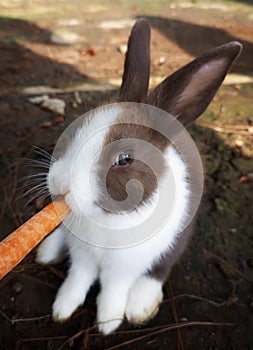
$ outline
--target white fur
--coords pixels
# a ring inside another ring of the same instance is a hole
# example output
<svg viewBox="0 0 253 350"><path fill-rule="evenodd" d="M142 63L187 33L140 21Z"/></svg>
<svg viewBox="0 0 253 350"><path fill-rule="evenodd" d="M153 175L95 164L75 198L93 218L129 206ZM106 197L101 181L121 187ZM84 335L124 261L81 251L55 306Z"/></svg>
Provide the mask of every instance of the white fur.
<svg viewBox="0 0 253 350"><path fill-rule="evenodd" d="M161 302L163 297L162 288L162 283L148 276L140 276L131 288L129 292L126 307L126 316L129 322L136 324L141 324L145 322L151 318L155 316L158 311L159 305Z"/></svg>
<svg viewBox="0 0 253 350"><path fill-rule="evenodd" d="M111 105L111 108L102 108L84 125L78 129L74 136L74 138L63 157L52 164L48 179L48 184L51 195L66 194L66 200L75 213L83 214L82 210L85 209L85 211L94 215L94 211L96 211L96 206L93 205L93 200L91 190L92 181L96 181L96 174L93 168L91 173L90 168L94 161L101 151L105 136L109 129L111 124L115 123L118 116L122 110L118 105ZM98 191L98 186L92 185L92 191ZM68 134L68 129L64 132ZM95 197L99 195L96 193ZM78 125L78 120L76 122Z"/></svg>
<svg viewBox="0 0 253 350"><path fill-rule="evenodd" d="M58 193L61 188L63 194L67 193L66 199L74 214L70 218L70 228L80 224L78 214L84 210L95 222L97 217L107 225L114 227L126 227L131 223L143 222L155 208L159 194L172 186L176 188L176 193L172 213L162 228L154 235L148 239L143 239L142 243L133 246L120 249L114 249L104 248L88 244L68 232L63 239L68 248L71 259L71 266L67 277L59 290L53 306L53 315L56 320L61 321L71 316L75 309L84 302L87 292L94 281L99 278L101 285L101 291L97 301L97 319L100 331L107 335L120 325L125 313L128 319L134 322L141 322L153 315L162 299L161 283L149 278L144 277L145 274L166 250L173 249L177 236L182 230L189 203L189 191L186 166L177 152L172 146L164 154L168 167L159 184L158 190L147 204L134 211L123 215L115 214L108 214L96 206L93 196L100 193L90 193L89 183L84 180L89 170L89 165L94 159L102 147L103 137L108 130L105 126L114 121L121 110L117 107L113 107L108 115L96 115L87 126L80 129L64 158L54 164L50 172L49 186L52 193ZM45 262L55 261L61 250L62 242L58 242L59 246L58 251L55 246L59 236L59 228L41 244L39 249L38 261ZM103 235L100 226L93 225L92 221L88 220L83 224L84 238L88 238L93 235ZM96 130L99 126L104 128L100 133L89 139L85 145L80 145L92 129ZM103 243L106 247L110 246L110 236L105 236ZM168 175L173 173L173 183L168 183ZM97 179L95 172L92 179L95 187ZM73 156L78 157L73 165ZM127 232L131 236L131 226ZM70 169L74 170L70 178Z"/></svg>
<svg viewBox="0 0 253 350"><path fill-rule="evenodd" d="M64 282L58 291L57 296L53 305L53 318L58 321L63 321L70 317L75 310L78 306L82 305L91 286L94 282L97 276L98 271L96 264L94 264L90 256L88 255L71 254L72 263L68 273L68 275Z"/></svg>
<svg viewBox="0 0 253 350"><path fill-rule="evenodd" d="M36 261L41 264L57 263L61 261L64 257L64 253L66 249L66 243L64 235L64 233L62 225L55 229L53 234L52 234L43 241L40 245L37 251Z"/></svg>

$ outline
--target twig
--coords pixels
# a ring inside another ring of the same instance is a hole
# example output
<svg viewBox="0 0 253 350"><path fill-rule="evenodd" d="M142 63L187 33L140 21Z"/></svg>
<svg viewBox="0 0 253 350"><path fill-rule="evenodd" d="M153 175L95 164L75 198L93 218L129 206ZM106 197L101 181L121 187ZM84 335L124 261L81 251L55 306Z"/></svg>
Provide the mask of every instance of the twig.
<svg viewBox="0 0 253 350"><path fill-rule="evenodd" d="M186 297L189 298L194 299L200 301L206 302L216 307L220 307L232 305L230 301L224 301L219 303L212 300L201 297L196 295L188 294L181 294L176 296L175 297L174 295L173 300L175 300ZM169 300L170 302L170 299Z"/></svg>
<svg viewBox="0 0 253 350"><path fill-rule="evenodd" d="M250 129L253 129L253 126L252 125L238 124L234 125L236 124L232 124L225 126L224 125L220 128L226 129L243 130L251 130L249 131L253 132L253 130ZM206 123L202 122L197 124L203 126L204 126L212 128L214 126L210 123ZM217 127L219 127L218 125Z"/></svg>
<svg viewBox="0 0 253 350"><path fill-rule="evenodd" d="M157 326L146 328L135 329L129 330L118 330L111 333L112 335L117 334L117 335L124 334L130 334L140 333L144 333L148 332L162 329L168 327L168 324L164 325L166 326ZM100 336L101 336L101 333L91 333L89 336L91 337Z"/></svg>
<svg viewBox="0 0 253 350"><path fill-rule="evenodd" d="M180 323L176 325L172 325L163 328L154 332L149 333L149 334L132 339L119 344L105 349L106 350L113 350L121 348L126 345L132 344L139 341L146 339L149 337L163 333L172 330L180 328L183 328L195 326L233 326L236 324L230 323L224 323L208 322L194 321L190 321L192 322L188 322Z"/></svg>
<svg viewBox="0 0 253 350"><path fill-rule="evenodd" d="M72 93L76 91L81 92L105 92L116 89L114 88L116 87L112 85L105 82L106 83L86 83L66 88L55 88L48 86L32 86L23 88L19 87L15 90L22 94L23 95L29 96L35 94L65 94Z"/></svg>
<svg viewBox="0 0 253 350"><path fill-rule="evenodd" d="M21 318L13 319L9 318L0 308L0 314L9 322L13 325L17 323L26 322L32 322L49 318L51 318L51 315L49 314L41 316L30 318Z"/></svg>
<svg viewBox="0 0 253 350"><path fill-rule="evenodd" d="M198 123L198 125L204 127L209 128L213 130L218 132L231 134L235 133L245 135L253 135L253 126L247 125L235 125L221 126L217 126L207 123L206 123L200 122L202 123Z"/></svg>
<svg viewBox="0 0 253 350"><path fill-rule="evenodd" d="M12 324L24 322L32 322L39 321L45 319L49 319L51 318L51 314L49 314L45 315L31 318L25 318L21 319L23 318L12 319L11 322Z"/></svg>
<svg viewBox="0 0 253 350"><path fill-rule="evenodd" d="M31 269L34 270L39 271L41 270L41 266L37 263L33 263L25 262L26 263L21 263L17 266L20 268L15 268L15 271L16 273L21 272L27 269Z"/></svg>
<svg viewBox="0 0 253 350"><path fill-rule="evenodd" d="M239 276L242 277L248 281L248 282L253 283L253 280L244 274L238 269L226 261L215 254L207 250L204 250L204 256L208 257L212 257L214 258L222 264L224 265L233 272Z"/></svg>
<svg viewBox="0 0 253 350"><path fill-rule="evenodd" d="M88 346L89 340L89 332L85 332L82 338L81 343L79 349L80 350L86 350Z"/></svg>
<svg viewBox="0 0 253 350"><path fill-rule="evenodd" d="M3 317L5 319L9 322L12 323L12 320L1 310L0 309L0 313Z"/></svg>
<svg viewBox="0 0 253 350"><path fill-rule="evenodd" d="M55 275L62 280L63 280L67 277L66 276L63 272L56 268L52 266L48 266L48 268L50 271L51 272Z"/></svg>
<svg viewBox="0 0 253 350"><path fill-rule="evenodd" d="M19 341L22 342L29 342L42 341L57 340L66 339L67 336L52 336L54 337L49 337L33 338L20 338Z"/></svg>
<svg viewBox="0 0 253 350"><path fill-rule="evenodd" d="M66 340L58 349L58 350L62 350L64 346L70 342L72 342L76 339L80 337L82 335L91 331L91 330L96 328L97 326L98 325L94 325L94 326L86 328L86 329L80 331L71 337Z"/></svg>
<svg viewBox="0 0 253 350"><path fill-rule="evenodd" d="M179 324L179 321L176 308L174 301L175 300L174 297L171 284L170 281L168 281L167 286L167 291L170 298L170 300L169 298L171 308L175 323L178 324ZM183 340L182 337L181 333L180 328L177 329L178 341L178 349L180 350L184 350Z"/></svg>
<svg viewBox="0 0 253 350"><path fill-rule="evenodd" d="M23 273L19 275L23 278L25 278L31 280L44 285L53 289L55 289L57 288L53 285L49 283L36 278L26 274ZM11 272L14 273L19 273L23 270L20 271L16 271L15 269Z"/></svg>

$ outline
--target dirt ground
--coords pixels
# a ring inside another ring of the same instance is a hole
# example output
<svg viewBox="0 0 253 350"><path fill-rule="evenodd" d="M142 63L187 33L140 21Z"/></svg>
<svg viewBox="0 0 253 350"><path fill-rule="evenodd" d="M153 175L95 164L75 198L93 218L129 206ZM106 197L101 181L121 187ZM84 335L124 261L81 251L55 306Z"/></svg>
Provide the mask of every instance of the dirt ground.
<svg viewBox="0 0 253 350"><path fill-rule="evenodd" d="M28 255L23 262L0 282L0 349L40 349L90 349L144 349L160 350L169 349L248 350L253 349L253 183L253 105L253 7L251 1L188 1L107 1L52 1L48 0L26 1L2 0L0 6L0 206L1 240L45 204L41 199L33 200L33 193L24 194L29 188L29 181L19 182L21 177L39 172L38 168L24 165L24 158L41 159L32 146L37 146L51 153L59 136L70 122L85 112L110 99L117 91L123 67L125 45L132 25L137 17L146 17L152 26L152 59L151 66L152 82L158 81L207 49L232 40L239 40L244 46L243 53L234 66L226 83L220 90L208 110L189 130L201 153L206 173L204 197L199 211L194 234L190 245L180 262L174 269L168 282L164 288L165 297L157 316L141 328L134 328L125 322L113 335L104 337L99 334L95 325L95 300L99 287L93 286L84 305L65 324L56 324L51 317L51 307L55 294L67 271L67 264L43 267L34 262L35 251ZM62 98L66 104L66 115L62 117L29 102L28 97L42 95L44 90L51 97ZM64 44L55 43L55 36L68 42ZM43 90L31 91L31 87L45 86ZM81 102L76 96L74 91L79 91Z"/></svg>

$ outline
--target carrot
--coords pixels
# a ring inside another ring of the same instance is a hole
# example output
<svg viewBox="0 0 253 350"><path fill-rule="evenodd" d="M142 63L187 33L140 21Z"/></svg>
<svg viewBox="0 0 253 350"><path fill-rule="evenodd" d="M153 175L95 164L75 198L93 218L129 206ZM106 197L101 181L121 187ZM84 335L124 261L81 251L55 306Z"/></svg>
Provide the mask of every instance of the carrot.
<svg viewBox="0 0 253 350"><path fill-rule="evenodd" d="M69 209L63 198L51 203L32 217L21 226L14 231L1 242L0 243L0 280L18 264L39 242L55 228L60 224L64 216L65 216L69 213Z"/></svg>

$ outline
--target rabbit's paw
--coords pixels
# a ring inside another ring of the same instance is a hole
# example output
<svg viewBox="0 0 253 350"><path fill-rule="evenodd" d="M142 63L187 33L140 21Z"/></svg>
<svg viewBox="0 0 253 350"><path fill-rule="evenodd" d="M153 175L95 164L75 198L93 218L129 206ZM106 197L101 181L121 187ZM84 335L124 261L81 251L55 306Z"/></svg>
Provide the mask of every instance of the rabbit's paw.
<svg viewBox="0 0 253 350"><path fill-rule="evenodd" d="M127 318L129 322L136 324L141 324L146 322L155 316L159 309L159 306L163 298L162 288L162 284L158 281L153 278L146 276L141 276L129 291L128 299L125 313Z"/></svg>
<svg viewBox="0 0 253 350"><path fill-rule="evenodd" d="M116 319L111 318L111 320L102 321L99 321L99 326L98 324L99 331L103 333L104 335L108 335L109 334L115 330L119 327L122 321L122 319ZM111 317L116 317L114 316L113 316ZM123 317L122 315L121 317Z"/></svg>
<svg viewBox="0 0 253 350"><path fill-rule="evenodd" d="M117 300L113 297L114 298L109 298L108 296L104 296L100 294L97 301L97 319L99 331L106 335L112 332L118 328L122 322L122 321L124 317L125 301L121 298L118 296Z"/></svg>
<svg viewBox="0 0 253 350"><path fill-rule="evenodd" d="M57 297L53 305L53 317L54 321L61 322L63 322L69 318L78 307L79 306L83 303L83 300L79 300L75 298L73 298L73 294L71 292L67 295L63 295L57 296Z"/></svg>
<svg viewBox="0 0 253 350"><path fill-rule="evenodd" d="M114 304L113 300L110 304L98 303L98 311L97 318L99 331L106 335L112 332L118 328L122 322L122 321L124 317L124 311L121 307L117 308L117 302Z"/></svg>
<svg viewBox="0 0 253 350"><path fill-rule="evenodd" d="M79 306L83 304L85 298L84 294L80 288L73 288L65 279L65 281L59 290L53 305L53 318L54 320L59 322L63 322L68 319Z"/></svg>
<svg viewBox="0 0 253 350"><path fill-rule="evenodd" d="M60 262L64 259L65 255L64 256L65 250L65 244L63 235L61 231L60 227L59 227L48 237L44 239L44 240L39 246L38 251L37 249L36 262L37 262L44 265L47 264L56 263Z"/></svg>

